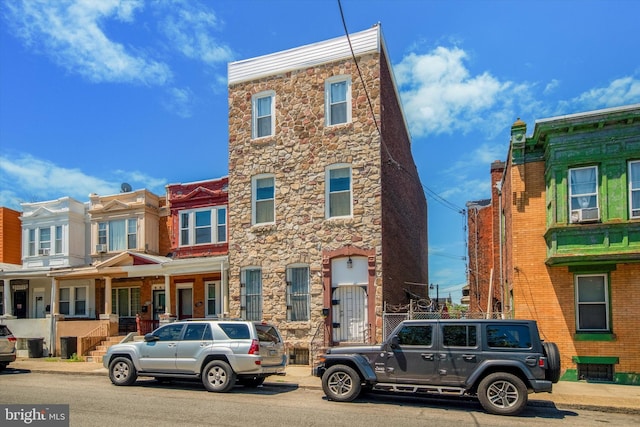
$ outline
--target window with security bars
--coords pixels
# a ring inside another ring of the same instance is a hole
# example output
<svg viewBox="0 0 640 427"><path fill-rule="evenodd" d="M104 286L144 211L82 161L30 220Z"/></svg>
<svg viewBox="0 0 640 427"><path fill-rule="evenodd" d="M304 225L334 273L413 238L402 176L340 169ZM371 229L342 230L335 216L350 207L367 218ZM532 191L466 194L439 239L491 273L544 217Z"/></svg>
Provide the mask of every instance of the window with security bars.
<svg viewBox="0 0 640 427"><path fill-rule="evenodd" d="M295 266L287 268L287 318L291 321L307 321L310 317L309 299L310 275L308 266Z"/></svg>
<svg viewBox="0 0 640 427"><path fill-rule="evenodd" d="M243 319L257 321L262 320L262 293L261 272L261 268L250 268L242 271L241 286L241 315Z"/></svg>
<svg viewBox="0 0 640 427"><path fill-rule="evenodd" d="M614 372L613 365L609 364L592 364L578 363L577 366L578 375L578 379L583 380L593 381L612 382L614 379Z"/></svg>

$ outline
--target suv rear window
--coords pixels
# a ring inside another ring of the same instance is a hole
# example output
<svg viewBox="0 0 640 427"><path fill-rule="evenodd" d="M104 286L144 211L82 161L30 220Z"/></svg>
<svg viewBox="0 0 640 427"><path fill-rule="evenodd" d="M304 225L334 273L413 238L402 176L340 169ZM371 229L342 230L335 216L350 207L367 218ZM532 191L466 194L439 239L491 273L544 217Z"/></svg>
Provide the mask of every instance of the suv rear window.
<svg viewBox="0 0 640 427"><path fill-rule="evenodd" d="M251 339L249 328L246 324L236 323L220 323L219 326L230 339Z"/></svg>
<svg viewBox="0 0 640 427"><path fill-rule="evenodd" d="M270 342L279 343L280 339L279 335L274 327L269 325L256 325L257 334L258 334L259 341L265 342Z"/></svg>
<svg viewBox="0 0 640 427"><path fill-rule="evenodd" d="M11 333L7 326L5 325L0 325L0 336L6 336L11 335Z"/></svg>
<svg viewBox="0 0 640 427"><path fill-rule="evenodd" d="M532 344L529 328L525 325L518 325L506 324L504 325L487 325L486 330L487 343L489 347L498 348L531 348Z"/></svg>

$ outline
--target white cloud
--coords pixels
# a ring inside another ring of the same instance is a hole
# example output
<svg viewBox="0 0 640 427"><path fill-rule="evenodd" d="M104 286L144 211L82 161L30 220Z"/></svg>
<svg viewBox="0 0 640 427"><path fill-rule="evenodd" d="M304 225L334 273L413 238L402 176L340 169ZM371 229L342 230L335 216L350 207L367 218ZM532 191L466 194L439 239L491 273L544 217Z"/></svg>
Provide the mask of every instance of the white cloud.
<svg viewBox="0 0 640 427"><path fill-rule="evenodd" d="M120 183L124 181L136 184L133 188L145 188L163 195L165 179L154 178L138 172L131 172L115 171L111 179L106 179L88 175L79 169L62 167L51 162L36 158L28 154L20 154L12 156L4 154L0 158L0 189L0 206L6 206L20 211L20 203L29 202L51 200L67 196L75 198L80 201L86 201L90 193L104 194L114 194L120 192Z"/></svg>
<svg viewBox="0 0 640 427"><path fill-rule="evenodd" d="M640 79L630 76L626 76L612 81L608 86L591 89L568 101L559 103L559 112L564 113L578 111L582 111L626 105L640 102Z"/></svg>
<svg viewBox="0 0 640 427"><path fill-rule="evenodd" d="M188 118L192 116L192 107L194 100L194 93L188 88L183 89L175 88L170 88L167 92L167 100L164 101L164 106L167 110L172 112L183 118Z"/></svg>
<svg viewBox="0 0 640 427"><path fill-rule="evenodd" d="M543 92L546 96L554 92L556 88L560 87L560 81L556 79L554 79L546 85Z"/></svg>
<svg viewBox="0 0 640 427"><path fill-rule="evenodd" d="M207 10L198 2L190 0L186 1L176 0L169 4L165 11L168 15L159 23L159 29L170 41L176 49L188 58L198 60L211 65L219 63L226 63L234 58L229 47L217 41L210 32L219 28L222 24L211 10Z"/></svg>
<svg viewBox="0 0 640 427"><path fill-rule="evenodd" d="M16 35L23 40L28 47L46 55L53 61L70 72L78 74L93 82L122 82L152 85L163 85L172 79L172 73L167 64L136 55L124 46L109 39L100 24L109 19L116 19L122 22L132 22L135 12L142 7L142 2L134 0L127 1L111 0L94 1L90 0L24 0L20 1L5 2L10 27Z"/></svg>
<svg viewBox="0 0 640 427"><path fill-rule="evenodd" d="M411 53L403 58L394 68L403 101L404 108L413 135L418 137L430 134L452 133L458 131L464 133L474 130L480 130L492 137L514 121L511 108L515 94L529 91L526 84L515 84L509 81L501 81L486 71L477 75L472 75L464 63L468 56L465 51L457 47L449 48L440 46L426 54Z"/></svg>

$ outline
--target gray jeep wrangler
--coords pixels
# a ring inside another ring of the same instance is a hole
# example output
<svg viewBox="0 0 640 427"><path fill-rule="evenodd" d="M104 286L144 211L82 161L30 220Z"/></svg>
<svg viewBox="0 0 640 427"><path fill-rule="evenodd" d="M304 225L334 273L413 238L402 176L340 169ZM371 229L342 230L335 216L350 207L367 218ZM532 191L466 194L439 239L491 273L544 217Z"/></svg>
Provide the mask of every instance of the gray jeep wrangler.
<svg viewBox="0 0 640 427"><path fill-rule="evenodd" d="M381 345L340 347L329 348L320 359L321 363L313 368L314 375L321 377L324 392L328 399L338 401L353 401L361 392L374 389L399 392L435 394L440 395L476 396L485 410L489 413L503 415L516 415L526 407L529 392L551 392L553 383L558 382L560 375L560 356L557 346L553 343L541 341L535 320L457 320L441 319L437 320L408 320L400 324Z"/></svg>

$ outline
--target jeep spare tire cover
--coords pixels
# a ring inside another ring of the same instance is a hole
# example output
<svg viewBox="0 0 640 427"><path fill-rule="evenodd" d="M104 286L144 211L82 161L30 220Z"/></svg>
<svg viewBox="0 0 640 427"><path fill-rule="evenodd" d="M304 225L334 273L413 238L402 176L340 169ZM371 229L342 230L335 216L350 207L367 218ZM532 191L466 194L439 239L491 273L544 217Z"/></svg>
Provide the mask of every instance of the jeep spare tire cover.
<svg viewBox="0 0 640 427"><path fill-rule="evenodd" d="M545 374L545 378L553 383L557 383L559 380L561 372L561 368L560 355L558 348L556 344L551 342L543 342L544 353L547 359L548 367Z"/></svg>

